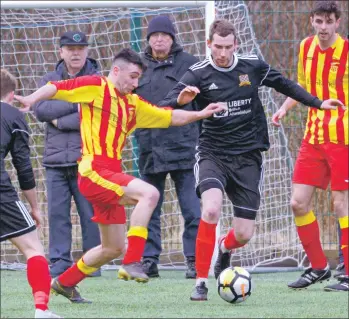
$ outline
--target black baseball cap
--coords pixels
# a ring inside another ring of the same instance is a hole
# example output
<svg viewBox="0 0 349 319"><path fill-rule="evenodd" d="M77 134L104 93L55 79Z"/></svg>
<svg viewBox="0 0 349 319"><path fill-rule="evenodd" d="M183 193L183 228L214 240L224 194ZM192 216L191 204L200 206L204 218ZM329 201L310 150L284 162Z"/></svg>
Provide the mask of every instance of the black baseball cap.
<svg viewBox="0 0 349 319"><path fill-rule="evenodd" d="M63 34L60 39L60 47L65 46L74 46L72 45L88 46L89 44L87 40L86 34L82 32L74 31L68 31Z"/></svg>

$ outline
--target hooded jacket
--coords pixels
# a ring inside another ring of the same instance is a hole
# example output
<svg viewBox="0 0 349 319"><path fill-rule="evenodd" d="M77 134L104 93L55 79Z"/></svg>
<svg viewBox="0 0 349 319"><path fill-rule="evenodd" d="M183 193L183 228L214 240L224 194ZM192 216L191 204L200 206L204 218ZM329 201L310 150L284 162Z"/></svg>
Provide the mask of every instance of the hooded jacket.
<svg viewBox="0 0 349 319"><path fill-rule="evenodd" d="M135 136L138 144L139 160L139 170L141 174L151 174L183 169L192 169L195 162L195 148L199 133L199 123L195 122L181 127L171 127L167 129L136 129ZM183 48L174 41L169 55L167 59L159 62L152 57L151 52L151 48L149 45L142 56L143 60L147 66L147 69L140 79L139 86L134 92L155 105L166 97L167 93L175 86L189 67L200 60L190 54L183 52ZM189 103L182 109L189 110L196 110L195 104Z"/></svg>

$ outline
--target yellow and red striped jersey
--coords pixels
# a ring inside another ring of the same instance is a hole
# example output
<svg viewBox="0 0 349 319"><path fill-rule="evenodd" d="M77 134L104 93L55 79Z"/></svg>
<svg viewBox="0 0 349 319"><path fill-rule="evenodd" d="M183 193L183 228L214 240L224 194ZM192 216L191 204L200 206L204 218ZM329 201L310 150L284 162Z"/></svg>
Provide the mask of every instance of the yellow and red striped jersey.
<svg viewBox="0 0 349 319"><path fill-rule="evenodd" d="M82 156L91 155L106 158L120 160L122 151L126 141L126 137L137 128L166 128L170 126L172 114L172 111L167 108L159 108L144 100L136 94L121 95L110 80L105 77L93 75L89 75L63 81L49 82L57 87L57 93L51 98L62 100L73 103L80 103L80 130L82 142Z"/></svg>
<svg viewBox="0 0 349 319"><path fill-rule="evenodd" d="M298 63L298 81L300 85L313 95L323 100L331 98L340 100L344 105L348 106L348 40L338 35L335 43L329 48L325 50L321 50L317 36L308 37L301 42ZM348 110L343 110L339 108L335 110L321 110L314 108L309 108L304 138L308 142L312 144L320 144L328 142L337 144L340 143L348 145Z"/></svg>

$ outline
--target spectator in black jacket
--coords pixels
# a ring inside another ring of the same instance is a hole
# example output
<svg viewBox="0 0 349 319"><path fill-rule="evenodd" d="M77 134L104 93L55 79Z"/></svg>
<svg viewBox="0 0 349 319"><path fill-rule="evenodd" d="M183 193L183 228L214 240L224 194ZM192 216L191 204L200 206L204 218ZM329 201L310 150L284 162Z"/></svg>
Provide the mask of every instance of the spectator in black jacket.
<svg viewBox="0 0 349 319"><path fill-rule="evenodd" d="M48 263L45 257L44 249L39 240L36 229L42 222L42 220L37 201L36 192L36 186L33 171L30 160L29 135L29 129L22 113L11 105L14 98L14 92L16 88L16 78L6 70L1 69L1 108L0 112L1 118L0 171L0 242L4 241L8 239L20 250L27 260L27 273L28 281L32 289L35 306L35 318L62 318L48 310L51 277L50 276ZM9 175L5 169L5 162L4 160L9 152L12 158L12 162L17 172L20 187L31 208L30 213L24 204L20 201L17 193L11 182Z"/></svg>
<svg viewBox="0 0 349 319"><path fill-rule="evenodd" d="M93 215L92 206L79 191L77 181L77 174L78 170L77 161L81 155L80 126L78 105L65 102L48 100L41 102L34 106L34 113L39 121L46 122L45 147L43 165L46 169L46 180L48 201L49 233L49 257L51 264L51 276L57 277L72 265L71 249L72 243L71 202L73 196L78 211L82 232L82 247L83 253L100 244L100 239L97 225L90 220ZM51 81L64 80L80 76L99 73L99 67L94 59L87 58L88 52L88 42L85 34L81 32L70 31L63 34L60 39L60 55L62 59L57 63L55 71L45 74L40 83L40 87ZM100 272L93 274L99 276Z"/></svg>
<svg viewBox="0 0 349 319"><path fill-rule="evenodd" d="M200 202L195 192L195 180L193 170L195 159L195 147L199 133L199 123L192 123L181 127L175 127L167 129L137 129L135 134L138 145L139 155L139 169L142 179L156 187L160 193L160 199L148 226L148 237L143 257L143 268L149 277L159 277L157 265L162 248L161 241L160 215L164 196L165 180L169 173L174 183L179 203L184 220L183 245L183 251L187 265L186 278L196 278L195 263L195 243L201 214L200 207ZM145 99L155 104L164 99L167 94L177 83L190 66L199 61L197 58L183 51L182 47L176 42L174 26L168 16L157 16L150 21L147 32L147 39L149 44L142 57L147 69L143 74L136 92ZM183 108L187 110L193 110L195 104L189 103Z"/></svg>

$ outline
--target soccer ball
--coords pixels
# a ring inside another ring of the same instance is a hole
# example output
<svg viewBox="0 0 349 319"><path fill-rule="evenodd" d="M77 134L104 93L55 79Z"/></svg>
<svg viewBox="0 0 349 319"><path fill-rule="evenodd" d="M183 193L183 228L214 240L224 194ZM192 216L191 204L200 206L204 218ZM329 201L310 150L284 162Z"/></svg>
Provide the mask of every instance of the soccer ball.
<svg viewBox="0 0 349 319"><path fill-rule="evenodd" d="M226 301L230 303L240 303L244 301L251 295L252 287L252 282L251 277L248 271L243 268L239 267L229 267L222 271L217 279L217 283L218 293L221 298Z"/></svg>

